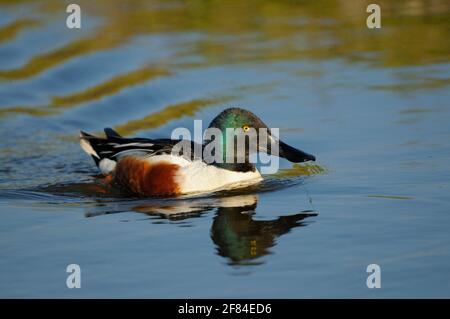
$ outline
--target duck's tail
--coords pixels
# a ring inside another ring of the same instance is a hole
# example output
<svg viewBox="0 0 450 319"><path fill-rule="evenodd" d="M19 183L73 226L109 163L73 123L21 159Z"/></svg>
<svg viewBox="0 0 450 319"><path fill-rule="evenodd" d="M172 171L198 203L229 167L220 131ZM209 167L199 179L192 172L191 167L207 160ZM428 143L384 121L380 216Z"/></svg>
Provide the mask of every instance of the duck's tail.
<svg viewBox="0 0 450 319"><path fill-rule="evenodd" d="M80 131L80 145L83 150L92 157L102 173L106 175L110 173L115 169L116 163L116 159L112 157L114 153L108 149L111 147L107 145L113 140L118 138L122 138L117 132L110 128L105 128L104 130L107 138L100 137L87 133L83 131Z"/></svg>

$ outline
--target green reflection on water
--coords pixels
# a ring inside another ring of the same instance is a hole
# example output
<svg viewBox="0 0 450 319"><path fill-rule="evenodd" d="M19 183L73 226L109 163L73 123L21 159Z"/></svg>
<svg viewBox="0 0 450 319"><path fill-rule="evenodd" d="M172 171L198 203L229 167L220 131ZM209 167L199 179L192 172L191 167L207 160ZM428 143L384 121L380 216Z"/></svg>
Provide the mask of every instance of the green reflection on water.
<svg viewBox="0 0 450 319"><path fill-rule="evenodd" d="M16 37L19 32L27 29L36 27L40 25L41 24L37 21L32 19L20 19L0 28L0 43L8 41Z"/></svg>
<svg viewBox="0 0 450 319"><path fill-rule="evenodd" d="M141 119L133 120L121 125L114 127L121 135L132 135L138 131L146 129L153 129L168 123L170 121L186 116L192 116L199 110L221 102L226 102L232 98L229 96L224 96L213 99L198 99L167 106L162 110L148 115Z"/></svg>
<svg viewBox="0 0 450 319"><path fill-rule="evenodd" d="M326 169L316 164L302 164L304 165L297 164L293 164L291 168L284 169L280 169L277 173L271 175L271 177L282 178L291 177L306 176L310 176L318 174L325 173Z"/></svg>
<svg viewBox="0 0 450 319"><path fill-rule="evenodd" d="M253 63L300 60L326 60L338 58L351 62L364 62L380 67L414 66L448 61L450 54L450 2L444 0L416 1L379 1L382 11L382 27L379 31L366 29L366 7L371 1L350 1L338 0L312 1L271 1L267 0L229 1L182 1L176 0L162 1L100 0L95 2L85 0L78 2L82 9L83 19L93 19L99 22L98 27L86 29L80 38L44 52L37 52L24 64L16 68L0 70L0 79L12 81L29 79L57 66L92 53L110 50L125 45L138 36L185 34L185 38L174 43L175 53L168 53L164 60L164 68L149 68L144 66L130 73L116 75L92 86L76 90L64 96L50 96L48 105L33 106L15 105L0 110L0 116L12 113L23 113L33 116L53 115L60 108L74 107L118 92L130 86L140 85L154 77L174 73L175 69L228 64ZM18 18L0 29L0 42L14 41L21 33L31 28L37 32L57 16L64 23L66 2L46 0L32 8L39 11L40 18ZM157 127L179 117L183 111L191 115L205 103L188 102L187 106L169 106L165 109L144 119L122 124L117 127L127 133L132 133L137 129ZM441 88L450 85L449 78L438 78L417 74L415 80L371 87L375 89L402 91ZM9 8L25 4L2 0L0 5ZM194 37L187 37L193 34L199 35Z"/></svg>
<svg viewBox="0 0 450 319"><path fill-rule="evenodd" d="M18 106L0 109L0 117L4 116L11 113L21 113L34 116L44 116L57 113L55 112L60 108L67 108L88 102L94 101L106 96L113 95L129 87L137 85L148 81L159 76L168 75L169 72L161 68L149 67L145 67L125 74L120 74L112 78L81 91L64 96L58 96L52 97L50 105L25 107Z"/></svg>
<svg viewBox="0 0 450 319"><path fill-rule="evenodd" d="M84 13L100 18L104 23L92 34L88 32L85 37L51 51L37 55L22 67L0 71L0 76L9 79L19 79L36 75L49 68L81 55L120 46L136 36L164 32L202 32L206 36L188 43L185 54L196 54L202 56L206 64L223 63L224 59L231 62L273 60L346 58L353 61L368 60L387 66L413 65L448 61L450 49L449 31L450 23L450 3L444 0L420 1L379 1L382 11L382 30L368 30L365 25L367 14L365 10L370 1L340 1L336 0L316 1L271 1L265 0L233 1L112 1L100 0L96 1L78 1ZM39 6L44 13L51 15L65 13L65 3L48 0ZM374 53L381 53L380 59L370 56Z"/></svg>
<svg viewBox="0 0 450 319"><path fill-rule="evenodd" d="M133 86L142 83L158 76L170 74L166 70L148 67L140 69L124 74L119 75L109 80L91 87L83 91L66 96L57 96L52 98L52 107L66 107L98 99L104 96L112 95L127 87Z"/></svg>

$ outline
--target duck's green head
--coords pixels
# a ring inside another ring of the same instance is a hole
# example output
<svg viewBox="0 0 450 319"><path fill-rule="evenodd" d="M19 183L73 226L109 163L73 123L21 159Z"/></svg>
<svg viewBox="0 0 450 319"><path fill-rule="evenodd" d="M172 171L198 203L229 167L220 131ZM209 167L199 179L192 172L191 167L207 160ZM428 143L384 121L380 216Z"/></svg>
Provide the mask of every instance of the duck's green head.
<svg viewBox="0 0 450 319"><path fill-rule="evenodd" d="M315 161L315 157L312 155L295 148L283 142L276 137L272 135L270 130L264 122L251 112L240 108L227 108L214 118L209 127L212 128L219 128L223 133L223 150L225 151L229 142L225 133L227 128L235 129L238 133L236 134L245 134L254 131L259 141L263 131L267 132L267 141L270 143L265 143L262 146L259 142L257 151L261 151L271 155L275 155L296 163L310 161ZM278 152L272 148L270 142L278 144ZM246 158L248 161L248 155L252 153L246 147Z"/></svg>

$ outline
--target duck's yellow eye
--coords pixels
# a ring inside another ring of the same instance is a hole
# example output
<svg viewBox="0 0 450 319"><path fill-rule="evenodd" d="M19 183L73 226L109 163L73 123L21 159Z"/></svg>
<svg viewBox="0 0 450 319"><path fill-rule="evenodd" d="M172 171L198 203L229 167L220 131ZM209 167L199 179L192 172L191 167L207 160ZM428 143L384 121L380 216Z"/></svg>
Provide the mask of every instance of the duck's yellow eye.
<svg viewBox="0 0 450 319"><path fill-rule="evenodd" d="M248 132L250 129L251 128L247 125L244 125L242 128L244 132Z"/></svg>

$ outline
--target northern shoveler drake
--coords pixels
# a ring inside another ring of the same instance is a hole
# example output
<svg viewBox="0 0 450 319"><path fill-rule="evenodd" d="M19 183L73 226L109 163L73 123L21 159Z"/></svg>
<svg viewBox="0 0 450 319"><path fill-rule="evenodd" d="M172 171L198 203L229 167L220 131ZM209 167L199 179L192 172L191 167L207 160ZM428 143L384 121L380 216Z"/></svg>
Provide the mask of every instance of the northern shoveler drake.
<svg viewBox="0 0 450 319"><path fill-rule="evenodd" d="M80 138L80 145L87 154L91 155L102 174L114 185L130 193L138 196L159 197L170 197L188 194L208 192L246 186L260 182L263 178L249 158L252 152L247 147L244 161L235 160L231 163L214 162L209 163L196 156L173 152L174 148L182 140L135 138L126 138L121 136L111 128L104 128L106 138L98 137L81 131ZM258 133L260 128L267 129L270 140L278 142L279 147L278 156L293 162L315 161L315 157L286 144L271 135L270 130L257 116L246 110L239 108L228 108L214 118L208 127L225 132L228 128L237 129L241 128L245 132L253 127ZM219 145L224 148L224 156L226 146L229 142L225 133ZM260 148L256 151L263 151L269 154L273 154L270 147ZM199 145L189 141L188 143L194 148ZM199 149L205 149L205 143Z"/></svg>

